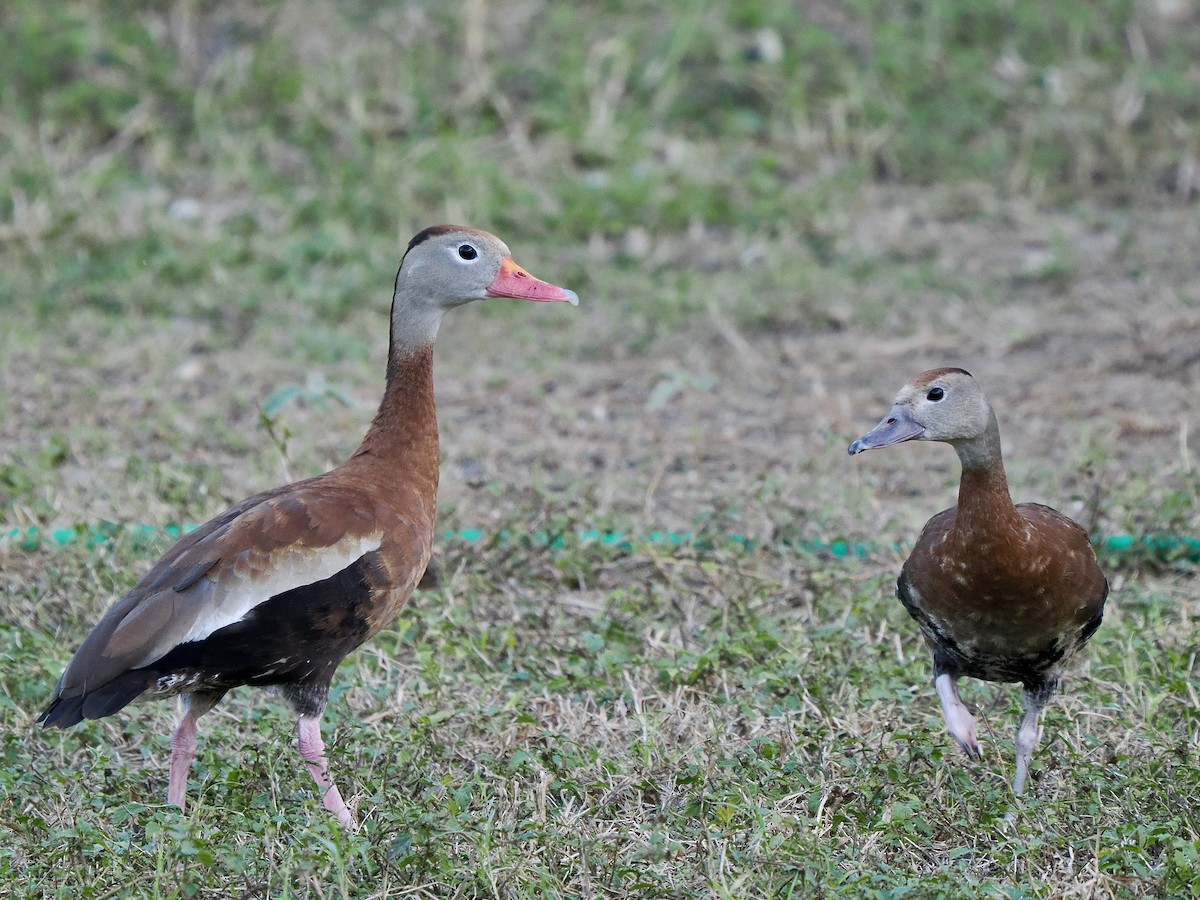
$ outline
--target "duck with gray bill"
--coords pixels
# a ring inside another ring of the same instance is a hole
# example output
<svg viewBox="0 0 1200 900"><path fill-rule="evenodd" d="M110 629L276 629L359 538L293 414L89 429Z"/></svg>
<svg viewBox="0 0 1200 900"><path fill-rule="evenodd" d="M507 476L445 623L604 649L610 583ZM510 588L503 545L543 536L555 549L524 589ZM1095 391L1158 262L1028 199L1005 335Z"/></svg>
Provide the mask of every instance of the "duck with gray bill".
<svg viewBox="0 0 1200 900"><path fill-rule="evenodd" d="M962 467L957 504L929 519L902 568L897 584L897 596L919 625L933 659L934 683L950 733L971 759L981 759L974 718L958 694L957 679L964 676L995 682L1017 682L1023 686L1026 711L1016 738L1016 770L1012 784L1015 795L1023 794L1037 738L1040 713L1058 686L1065 667L1100 625L1108 588L1087 534L1076 522L1047 506L1035 503L1013 504L1006 480L997 417L974 378L962 368L940 368L921 373L902 387L887 415L872 430L848 446L851 455L912 440L948 442L956 451Z"/></svg>

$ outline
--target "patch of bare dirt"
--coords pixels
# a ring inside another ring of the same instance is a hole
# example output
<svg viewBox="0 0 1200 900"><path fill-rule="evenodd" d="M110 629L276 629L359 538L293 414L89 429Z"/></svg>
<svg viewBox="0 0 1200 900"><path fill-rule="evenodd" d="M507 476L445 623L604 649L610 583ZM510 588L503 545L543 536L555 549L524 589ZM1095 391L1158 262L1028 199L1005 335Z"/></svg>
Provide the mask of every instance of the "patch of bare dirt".
<svg viewBox="0 0 1200 900"><path fill-rule="evenodd" d="M971 218L945 215L944 200L883 195L842 240L842 252L926 255L937 268L977 280L979 297L929 296L927 308L908 311L923 325L895 333L849 329L766 334L738 333L726 321L712 322L654 356L609 363L577 363L554 377L513 376L498 391L477 380L442 380L440 394L447 461L442 496L463 522L484 525L505 515L483 484L488 475L552 492L582 478L596 483L597 514L632 511L646 528L688 528L721 504L740 510L747 533L770 534L772 516L810 513L823 532L869 533L900 515L912 529L952 499L957 466L947 448L911 446L861 460L845 458L845 446L884 415L894 393L908 377L934 365L961 365L980 379L999 414L1014 493L1086 516L1090 497L1109 496L1137 478L1162 491L1186 483L1195 460L1200 354L1200 228L1192 209L1048 214L1018 203ZM1100 509L1097 527L1110 532L1124 527L1122 509ZM766 483L787 509L753 503ZM664 403L663 385L681 381Z"/></svg>
<svg viewBox="0 0 1200 900"><path fill-rule="evenodd" d="M966 292L898 293L896 327L739 332L729 317L713 316L647 356L561 361L543 374L529 374L506 355L502 319L459 314L446 325L438 352L438 389L444 453L442 504L457 525L486 528L507 521L514 506L570 500L599 524L612 516L641 530L690 529L719 512L732 530L767 539L785 524L818 539L848 534L910 540L923 519L952 501L957 466L946 447L911 446L862 459L848 460L844 447L876 422L906 378L933 365L962 365L978 377L998 410L1014 492L1099 521L1086 523L1110 531L1126 528L1129 510L1104 505L1138 479L1161 491L1194 482L1200 340L1200 225L1192 209L1041 211L1024 204L910 192L881 192L862 201L838 241L836 252L886 260L919 258L968 285ZM36 360L18 350L0 377L9 402L3 454L14 461L37 453L54 430L70 435L72 450L50 502L66 524L103 518L170 520L171 502L125 476L125 460L135 451L169 468L185 461L220 469L207 513L286 476L284 463L257 423L263 384L296 379L286 360L244 347L188 355L185 334L180 357L163 362L159 336L117 347L87 346ZM361 408L303 406L288 410L294 476L336 463L356 445L381 388L377 375L347 365L340 380ZM886 279L867 282L861 302L891 302ZM72 353L104 364L68 365Z"/></svg>

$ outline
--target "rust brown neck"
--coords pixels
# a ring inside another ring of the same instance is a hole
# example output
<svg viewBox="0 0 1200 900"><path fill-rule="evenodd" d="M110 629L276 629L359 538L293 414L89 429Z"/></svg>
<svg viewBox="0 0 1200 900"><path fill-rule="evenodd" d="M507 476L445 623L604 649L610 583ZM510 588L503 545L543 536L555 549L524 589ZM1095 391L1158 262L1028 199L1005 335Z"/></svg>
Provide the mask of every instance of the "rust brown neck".
<svg viewBox="0 0 1200 900"><path fill-rule="evenodd" d="M997 458L987 466L962 468L954 530L962 542L971 544L986 543L989 539L1012 540L1013 536L1024 532L1024 522L1012 501L1001 459Z"/></svg>
<svg viewBox="0 0 1200 900"><path fill-rule="evenodd" d="M437 493L440 453L433 380L433 346L427 345L412 352L398 352L394 344L388 361L385 391L378 410L359 448L346 465L359 470L366 466L372 468L372 480L379 484L403 480L432 499Z"/></svg>

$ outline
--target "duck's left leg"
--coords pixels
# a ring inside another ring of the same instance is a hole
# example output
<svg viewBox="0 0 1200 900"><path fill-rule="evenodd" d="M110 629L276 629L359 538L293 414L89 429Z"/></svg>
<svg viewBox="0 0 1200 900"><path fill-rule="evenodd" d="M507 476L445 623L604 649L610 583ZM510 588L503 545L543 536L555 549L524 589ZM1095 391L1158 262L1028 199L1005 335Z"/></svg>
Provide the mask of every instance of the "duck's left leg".
<svg viewBox="0 0 1200 900"><path fill-rule="evenodd" d="M1025 787L1030 763L1038 742L1039 724L1040 714L1058 687L1058 679L1054 678L1040 682L1026 685L1023 693L1026 709L1016 740L1017 764L1013 784L1014 795L1021 796Z"/></svg>

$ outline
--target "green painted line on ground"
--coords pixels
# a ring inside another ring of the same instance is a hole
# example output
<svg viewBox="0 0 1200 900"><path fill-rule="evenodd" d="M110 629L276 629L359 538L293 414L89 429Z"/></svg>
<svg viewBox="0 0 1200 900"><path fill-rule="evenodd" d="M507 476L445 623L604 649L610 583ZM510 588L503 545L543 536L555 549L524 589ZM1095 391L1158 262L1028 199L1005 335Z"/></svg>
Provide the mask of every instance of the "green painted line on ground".
<svg viewBox="0 0 1200 900"><path fill-rule="evenodd" d="M132 540L134 546L151 543L162 537L176 538L198 527L193 524L156 527L142 524L124 524L102 521L97 523L43 530L36 526L0 527L0 540L26 552L81 543L90 548L99 547L120 536ZM572 535L556 534L543 530L530 533L527 538L533 543L559 551L573 545L597 544L625 552L644 545L676 547L685 546L710 549L715 545L712 538L690 532L655 531L629 536L619 532L583 529ZM1099 554L1119 557L1140 555L1164 561L1200 563L1200 539L1173 535L1112 535L1095 542ZM893 545L810 540L784 543L790 549L839 559L868 557L901 552L901 548ZM442 532L441 539L475 544L490 540L504 542L514 538L511 532L490 533L480 529L462 529ZM733 533L725 538L726 545L751 550L756 546L754 540Z"/></svg>

